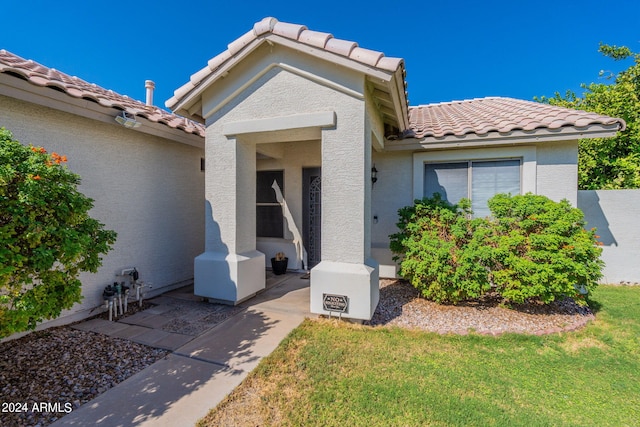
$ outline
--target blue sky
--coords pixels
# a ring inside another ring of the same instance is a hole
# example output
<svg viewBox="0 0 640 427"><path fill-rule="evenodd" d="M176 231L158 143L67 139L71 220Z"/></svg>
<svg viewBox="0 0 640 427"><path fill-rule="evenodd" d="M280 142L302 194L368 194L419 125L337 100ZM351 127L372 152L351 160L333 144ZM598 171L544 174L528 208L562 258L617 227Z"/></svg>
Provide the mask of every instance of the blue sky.
<svg viewBox="0 0 640 427"><path fill-rule="evenodd" d="M212 57L226 49L226 45L251 29L254 23L267 16L273 16L281 21L303 24L310 29L332 33L335 37L356 41L360 46L405 59L410 104L415 105L488 96L505 96L526 99L571 89L581 93L580 84L601 80L597 75L601 69L615 71L626 68L631 62L617 63L597 53L599 42L627 46L640 53L640 0L599 1L589 0L498 0L474 1L466 0L348 1L322 0L315 3L264 1L102 1L8 1L2 6L3 30L0 36L0 48L139 100L145 97L144 80L149 79L156 81L155 104L164 107L164 102Z"/></svg>

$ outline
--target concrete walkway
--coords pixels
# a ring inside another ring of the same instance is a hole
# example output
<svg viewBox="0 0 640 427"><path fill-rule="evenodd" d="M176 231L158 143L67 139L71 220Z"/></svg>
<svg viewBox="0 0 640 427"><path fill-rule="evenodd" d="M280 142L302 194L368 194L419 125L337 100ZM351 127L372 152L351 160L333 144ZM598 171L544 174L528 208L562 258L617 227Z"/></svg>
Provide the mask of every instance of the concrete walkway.
<svg viewBox="0 0 640 427"><path fill-rule="evenodd" d="M96 330L116 336L127 337L138 342L152 342L172 350L170 355L124 381L51 425L56 426L190 426L204 416L238 385L257 365L262 358L270 354L290 332L309 316L309 280L302 279L300 274L288 274L269 279L267 290L240 305L242 309L236 314L195 337L185 334L172 334L157 328L164 320L160 317L148 319L149 316L161 316L163 313L147 313L147 326L139 325L145 318L140 311L141 316L114 329L114 323L93 322L79 329Z"/></svg>

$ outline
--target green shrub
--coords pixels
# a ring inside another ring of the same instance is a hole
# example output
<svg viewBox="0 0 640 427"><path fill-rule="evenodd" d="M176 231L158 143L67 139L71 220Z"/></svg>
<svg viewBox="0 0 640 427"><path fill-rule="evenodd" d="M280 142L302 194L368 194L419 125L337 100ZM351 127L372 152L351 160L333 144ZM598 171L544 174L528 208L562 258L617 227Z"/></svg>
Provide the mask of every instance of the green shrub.
<svg viewBox="0 0 640 427"><path fill-rule="evenodd" d="M64 164L68 159L56 153L48 154L44 148L21 145L5 128L0 128L0 338L17 332L35 328L38 322L55 317L81 299L81 283L77 278L81 271L95 272L101 264L100 254L107 253L115 241L116 233L105 229L103 225L89 216L88 212L94 206L91 200L76 190L81 178L68 170Z"/></svg>
<svg viewBox="0 0 640 427"><path fill-rule="evenodd" d="M597 244L594 230L586 231L582 212L565 201L554 202L543 196L527 194L520 196L497 195L489 201L492 218L472 218L468 200L452 206L438 196L415 201L414 205L399 209L399 232L390 236L390 246L396 261L400 261L400 274L419 290L423 296L438 302L456 303L466 299L476 298L494 290L507 301L521 303L531 299L548 303L559 297L569 296L580 300L597 286L603 264L599 257L601 250Z"/></svg>
<svg viewBox="0 0 640 427"><path fill-rule="evenodd" d="M415 204L400 209L398 225L400 232L391 236L391 249L396 255L394 261L402 259L400 266L400 275L410 281L412 285L418 289L424 297L439 302L455 303L467 299L476 298L487 292L490 288L486 266L490 251L482 243L482 237L487 230L482 219L469 220L470 203L464 199L459 205L450 205L437 194L431 199L416 200Z"/></svg>
<svg viewBox="0 0 640 427"><path fill-rule="evenodd" d="M580 300L595 288L598 280L602 277L601 270L604 264L600 259L601 250L595 236L595 230L587 231L582 211L571 206L567 199L557 203L544 196L530 194L513 196L499 194L492 198L488 203L494 219L489 220L492 230L487 243L492 247L491 280L497 290L506 300L520 303L530 299L537 299L545 303L549 303L562 296L569 296Z"/></svg>

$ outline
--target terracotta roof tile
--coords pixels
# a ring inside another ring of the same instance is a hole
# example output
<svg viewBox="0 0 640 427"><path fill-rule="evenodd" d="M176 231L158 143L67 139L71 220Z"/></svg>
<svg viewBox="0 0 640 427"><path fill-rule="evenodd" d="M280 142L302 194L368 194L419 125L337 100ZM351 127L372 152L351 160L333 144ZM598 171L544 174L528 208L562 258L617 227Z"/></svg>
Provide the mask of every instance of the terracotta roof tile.
<svg viewBox="0 0 640 427"><path fill-rule="evenodd" d="M613 118L594 113L553 106L546 104L509 98L495 97L409 107L410 130L403 137L426 138L442 138L448 136L454 136L458 137L473 134L482 136L490 132L497 132L501 134L507 134L515 130L530 131L538 129L558 129L564 127L584 128L593 125L609 125L618 124L621 130L625 129L626 123L621 119Z"/></svg>
<svg viewBox="0 0 640 427"><path fill-rule="evenodd" d="M273 26L272 33L288 38L295 40L299 39L302 32L308 29L307 27L303 25L282 22L278 22Z"/></svg>
<svg viewBox="0 0 640 427"><path fill-rule="evenodd" d="M339 55L349 57L351 53L358 45L356 42L340 39L331 38L325 45L325 48L330 51Z"/></svg>
<svg viewBox="0 0 640 427"><path fill-rule="evenodd" d="M205 133L204 125L171 113L154 106L148 106L143 102L138 101L110 90L105 89L97 85L66 74L52 68L49 68L31 60L27 60L3 49L0 53L0 73L10 73L20 76L30 83L37 86L58 88L69 96L76 98L85 98L90 99L105 107L123 110L133 116L141 116L152 122L162 123L172 128L179 129L190 134L194 134L204 137Z"/></svg>
<svg viewBox="0 0 640 427"><path fill-rule="evenodd" d="M173 97L166 101L165 105L169 108L175 107L185 95L197 87L202 80L214 72L229 59L252 41L266 34L273 34L330 52L345 57L372 67L391 72L397 71L404 63L403 59L385 57L383 53L358 47L358 43L334 38L332 34L308 30L304 25L281 22L272 17L268 17L254 24L253 29L228 45L228 49L210 60L206 67L194 74L189 82L176 90Z"/></svg>
<svg viewBox="0 0 640 427"><path fill-rule="evenodd" d="M324 49L329 39L333 38L332 34L314 31L306 30L301 33L299 37L299 41L309 45Z"/></svg>

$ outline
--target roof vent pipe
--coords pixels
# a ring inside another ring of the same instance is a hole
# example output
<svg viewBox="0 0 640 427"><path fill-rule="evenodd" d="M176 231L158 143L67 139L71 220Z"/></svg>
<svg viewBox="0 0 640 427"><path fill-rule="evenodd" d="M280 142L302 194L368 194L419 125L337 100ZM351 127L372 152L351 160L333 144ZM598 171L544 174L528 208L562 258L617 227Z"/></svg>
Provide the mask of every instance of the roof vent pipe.
<svg viewBox="0 0 640 427"><path fill-rule="evenodd" d="M146 94L146 106L153 106L153 92L155 88L155 83L151 80L146 80L145 82Z"/></svg>

